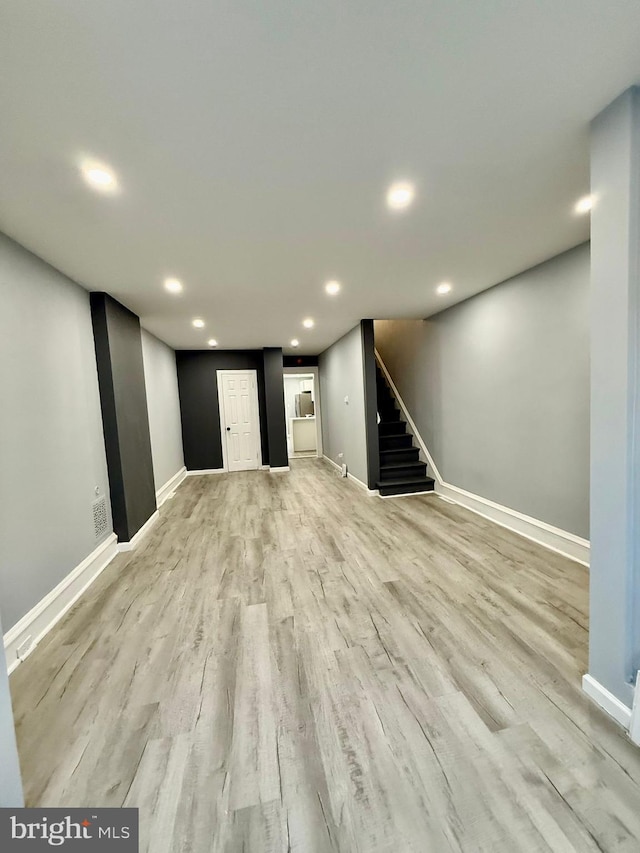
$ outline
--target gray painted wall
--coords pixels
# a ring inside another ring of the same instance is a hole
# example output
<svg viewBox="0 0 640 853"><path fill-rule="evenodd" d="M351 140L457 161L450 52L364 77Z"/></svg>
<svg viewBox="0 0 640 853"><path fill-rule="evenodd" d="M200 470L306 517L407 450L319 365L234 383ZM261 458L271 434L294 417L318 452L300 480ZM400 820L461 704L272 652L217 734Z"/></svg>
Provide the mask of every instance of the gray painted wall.
<svg viewBox="0 0 640 853"><path fill-rule="evenodd" d="M449 483L588 539L589 527L589 247L586 243L425 321L378 321L375 325L376 346L392 376L444 480Z"/></svg>
<svg viewBox="0 0 640 853"><path fill-rule="evenodd" d="M367 463L362 333L359 324L319 356L319 365L323 453L335 462L339 464L338 454L342 452L350 473L362 482L367 484ZM344 397L349 396L349 403L345 404Z"/></svg>
<svg viewBox="0 0 640 853"><path fill-rule="evenodd" d="M11 700L6 664L4 654L0 654L0 808L13 807L21 807L23 803L23 797L15 734ZM0 637L2 637L2 626L0 622Z"/></svg>
<svg viewBox="0 0 640 853"><path fill-rule="evenodd" d="M108 500L108 484L88 293L5 236L0 234L0 395L2 410L0 426L0 610L5 631L14 625L98 545L94 536L92 506L95 485Z"/></svg>
<svg viewBox="0 0 640 853"><path fill-rule="evenodd" d="M142 346L154 475L156 492L184 466L176 361L174 350L143 329L142 334Z"/></svg>
<svg viewBox="0 0 640 853"><path fill-rule="evenodd" d="M630 707L633 693L630 682L640 664L640 538L638 534L638 515L640 508L640 274L640 88L628 90L595 119L592 128L591 187L596 199L591 219L592 244L591 413L591 467L592 471L589 674Z"/></svg>

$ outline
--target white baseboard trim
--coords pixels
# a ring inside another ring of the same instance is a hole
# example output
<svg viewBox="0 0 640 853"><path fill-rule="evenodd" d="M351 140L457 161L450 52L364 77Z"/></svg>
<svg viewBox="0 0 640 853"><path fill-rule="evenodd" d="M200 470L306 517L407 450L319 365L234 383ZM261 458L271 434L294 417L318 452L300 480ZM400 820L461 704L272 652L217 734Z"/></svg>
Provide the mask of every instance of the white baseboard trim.
<svg viewBox="0 0 640 853"><path fill-rule="evenodd" d="M160 489L156 491L156 502L158 508L166 501L184 480L187 475L186 468L184 466L164 484Z"/></svg>
<svg viewBox="0 0 640 853"><path fill-rule="evenodd" d="M365 491L367 495L372 496L378 496L379 494L378 490L371 489L370 490L366 484L351 474L352 473L347 472L347 478L355 483L359 487Z"/></svg>
<svg viewBox="0 0 640 853"><path fill-rule="evenodd" d="M337 470L341 472L341 466L329 457L325 455L323 455L322 459L330 465Z"/></svg>
<svg viewBox="0 0 640 853"><path fill-rule="evenodd" d="M602 709L626 730L629 730L632 714L631 710L622 702L589 674L584 674L582 681L582 689L592 701Z"/></svg>
<svg viewBox="0 0 640 853"><path fill-rule="evenodd" d="M341 471L341 466L339 465L333 460L329 457L325 455L323 455L322 459L333 467L339 471Z"/></svg>
<svg viewBox="0 0 640 853"><path fill-rule="evenodd" d="M127 552L133 550L140 542L159 518L158 509L152 515L136 533L131 540L118 543L118 552Z"/></svg>
<svg viewBox="0 0 640 853"><path fill-rule="evenodd" d="M27 657L44 637L75 603L118 553L116 535L113 533L92 552L53 589L43 598L5 634L3 638L8 669L10 673ZM32 638L29 644L18 658L18 650L28 642Z"/></svg>
<svg viewBox="0 0 640 853"><path fill-rule="evenodd" d="M444 499L464 507L487 519L551 550L588 567L590 558L590 542L576 535L492 501L445 482L438 469L380 355L376 349L375 356L379 366L388 382L413 435L420 447L435 480L434 491Z"/></svg>
<svg viewBox="0 0 640 853"><path fill-rule="evenodd" d="M629 727L629 736L633 743L640 746L640 670L638 670L636 676L630 722Z"/></svg>
<svg viewBox="0 0 640 853"><path fill-rule="evenodd" d="M469 510L538 544L588 567L590 555L590 541L539 520L442 481L435 484L435 491L442 497Z"/></svg>
<svg viewBox="0 0 640 853"><path fill-rule="evenodd" d="M379 494L378 490L369 489L367 485L347 471L347 478L353 482L359 487L363 489L369 496L378 496ZM324 454L321 458L337 470L341 472L341 466L329 457Z"/></svg>
<svg viewBox="0 0 640 853"><path fill-rule="evenodd" d="M210 469L188 470L185 476L195 476L230 473L224 468L219 468L217 469ZM268 465L260 465L257 470L277 473L290 471L290 466L276 467L271 467Z"/></svg>

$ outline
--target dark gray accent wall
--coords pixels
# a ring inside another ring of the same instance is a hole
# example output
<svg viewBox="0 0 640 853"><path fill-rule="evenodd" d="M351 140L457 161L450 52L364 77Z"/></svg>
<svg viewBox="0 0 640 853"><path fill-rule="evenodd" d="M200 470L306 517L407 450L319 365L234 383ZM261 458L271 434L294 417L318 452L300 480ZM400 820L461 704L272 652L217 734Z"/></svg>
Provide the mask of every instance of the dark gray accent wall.
<svg viewBox="0 0 640 853"><path fill-rule="evenodd" d="M377 391L374 334L374 325L373 320L361 320L361 330L363 357L365 420L367 459L368 487L374 490L380 477L379 437L377 422Z"/></svg>
<svg viewBox="0 0 640 853"><path fill-rule="evenodd" d="M582 245L424 321L375 321L376 345L444 480L449 483L587 539L589 534L589 245Z"/></svg>
<svg viewBox="0 0 640 853"><path fill-rule="evenodd" d="M269 463L272 468L289 466L288 457L284 395L283 364L282 348L264 348L263 353L265 388L266 416L269 453Z"/></svg>
<svg viewBox="0 0 640 853"><path fill-rule="evenodd" d="M10 239L0 233L0 350L0 608L4 630L8 631L112 533L110 518L106 532L96 539L92 506L97 493L108 498L109 491L88 292Z"/></svg>
<svg viewBox="0 0 640 853"><path fill-rule="evenodd" d="M181 415L184 458L187 470L202 470L223 468L217 377L217 370L256 370L262 455L263 464L269 464L269 440L267 426L266 398L263 350L233 351L201 351L179 350L176 354Z"/></svg>
<svg viewBox="0 0 640 853"><path fill-rule="evenodd" d="M319 356L300 355L302 356L285 355L283 358L283 366L286 368L309 367L318 367Z"/></svg>
<svg viewBox="0 0 640 853"><path fill-rule="evenodd" d="M109 476L113 522L119 541L129 541L156 511L155 490L140 327L139 318L106 293L92 293L90 297L105 443Z"/></svg>

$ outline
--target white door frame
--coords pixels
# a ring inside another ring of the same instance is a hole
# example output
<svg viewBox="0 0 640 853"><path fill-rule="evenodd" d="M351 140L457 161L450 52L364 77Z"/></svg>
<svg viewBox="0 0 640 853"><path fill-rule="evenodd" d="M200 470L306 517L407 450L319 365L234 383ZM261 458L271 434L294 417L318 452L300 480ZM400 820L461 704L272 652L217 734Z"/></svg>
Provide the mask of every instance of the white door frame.
<svg viewBox="0 0 640 853"><path fill-rule="evenodd" d="M300 374L313 375L314 380L314 384L316 428L316 442L317 444L316 455L319 459L323 457L321 413L320 385L319 376L319 367L288 367L283 369L284 375L293 375Z"/></svg>
<svg viewBox="0 0 640 853"><path fill-rule="evenodd" d="M218 394L220 430L223 460L223 471L228 472L228 460L226 426L224 422L225 415L222 378L226 376L251 374L252 378L252 388L254 392L252 396L252 413L254 417L257 428L256 433L256 470L263 466L261 442L261 429L259 407L258 402L257 371L254 369L223 370L216 370Z"/></svg>

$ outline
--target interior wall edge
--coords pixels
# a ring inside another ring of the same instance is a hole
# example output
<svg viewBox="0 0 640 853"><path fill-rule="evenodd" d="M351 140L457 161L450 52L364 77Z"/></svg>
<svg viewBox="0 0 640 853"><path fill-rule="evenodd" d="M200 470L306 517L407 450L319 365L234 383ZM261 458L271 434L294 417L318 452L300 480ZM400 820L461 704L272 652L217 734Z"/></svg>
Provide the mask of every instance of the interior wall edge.
<svg viewBox="0 0 640 853"><path fill-rule="evenodd" d="M152 526L158 521L159 517L158 509L157 509L137 531L133 537L129 540L118 542L118 552L124 552L134 550L141 540L149 531Z"/></svg>
<svg viewBox="0 0 640 853"><path fill-rule="evenodd" d="M187 470L185 466L183 466L156 491L156 498L157 506L159 509L166 500L167 500L183 481L187 475Z"/></svg>
<svg viewBox="0 0 640 853"><path fill-rule="evenodd" d="M346 464L349 472L354 474L361 482L368 480L368 467L365 388L362 337L363 333L362 324L358 324L319 356L322 438L323 453L335 462Z"/></svg>
<svg viewBox="0 0 640 853"><path fill-rule="evenodd" d="M375 489L371 489L361 480L349 472L348 471L346 479L351 481L360 488L364 490L369 496L379 496L379 490ZM324 455L320 458L341 473L341 466L329 457Z"/></svg>
<svg viewBox="0 0 640 853"><path fill-rule="evenodd" d="M593 677L588 673L583 676L582 683L582 688L585 694L599 707L603 710L620 725L627 731L630 727L632 714L631 708L622 702Z"/></svg>
<svg viewBox="0 0 640 853"><path fill-rule="evenodd" d="M10 629L5 633L3 638L9 674L29 655L56 624L79 599L118 553L117 538L113 532L107 539L100 544L53 589L46 595ZM25 643L29 643L18 657L18 651Z"/></svg>
<svg viewBox="0 0 640 853"><path fill-rule="evenodd" d="M184 456L178 387L176 356L173 349L141 326L141 337L145 383L155 489L157 495L164 490L166 484L184 465Z"/></svg>

